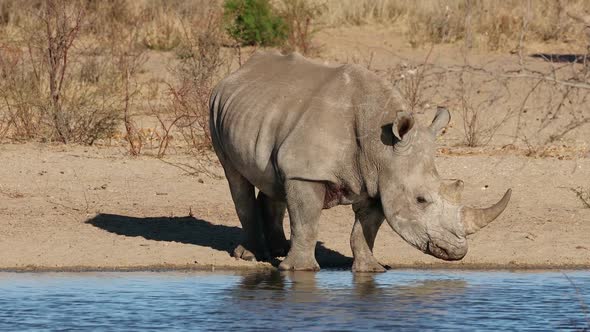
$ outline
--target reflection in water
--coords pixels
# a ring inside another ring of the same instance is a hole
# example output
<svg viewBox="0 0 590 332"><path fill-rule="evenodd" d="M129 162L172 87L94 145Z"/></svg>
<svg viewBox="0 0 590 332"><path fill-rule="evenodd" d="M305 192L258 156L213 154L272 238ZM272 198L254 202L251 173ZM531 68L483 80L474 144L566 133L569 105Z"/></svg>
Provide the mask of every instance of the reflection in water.
<svg viewBox="0 0 590 332"><path fill-rule="evenodd" d="M243 275L236 288L232 289L234 297L240 301L242 309L246 311L254 310L254 314L260 310L272 310L279 302L286 306L296 306L308 305L304 308L299 306L306 316L312 317L325 316L347 320L356 315L349 312L360 309L370 313L375 319L389 319L400 316L407 312L426 314L441 314L445 312L445 307L454 305L455 300L459 299L469 284L463 279L439 279L417 280L399 284L380 284L378 280L379 274L353 274L345 272L333 272L329 273L264 271ZM342 275L352 278L352 286L340 287L331 280L332 276L342 279Z"/></svg>
<svg viewBox="0 0 590 332"><path fill-rule="evenodd" d="M367 274L338 271L325 271L320 273L267 271L243 275L236 288L231 290L241 310L253 316L262 311L282 317L297 317L304 321L320 321L344 327L355 326L394 329L404 328L421 329L438 328L442 326L464 327L466 320L475 318L478 328L485 330L486 326L496 329L525 325L561 328L584 324L583 312L578 311L577 319L550 318L549 313L531 322L531 313L537 316L544 310L552 313L558 297L562 303L572 303L563 300L566 293L573 291L564 284L561 288L548 282L552 288L539 290L540 284L525 274L503 274L512 276L509 282L496 283L493 273L480 273L473 279L473 272L424 273L400 272L380 274ZM293 322L288 327L303 327ZM590 283L590 274L585 274L586 280ZM557 289L560 295L550 294Z"/></svg>
<svg viewBox="0 0 590 332"><path fill-rule="evenodd" d="M237 298L241 300L255 300L257 301L267 299L277 301L299 302L303 303L316 301L319 294L316 284L316 273L299 271L293 272L263 271L245 274L234 290ZM290 297L283 296L289 291Z"/></svg>
<svg viewBox="0 0 590 332"><path fill-rule="evenodd" d="M236 295L242 300L258 299L257 294L264 296L264 290L272 291L274 300L282 299L286 301L299 302L310 302L319 301L322 296L331 297L342 289L334 289L330 283L325 284L325 289L318 285L318 277L323 275L312 272L297 271L293 272L277 271L262 271L245 274L238 285ZM367 298L377 298L387 296L394 296L401 301L410 301L427 303L449 299L463 292L467 287L467 281L460 279L420 280L413 283L387 286L381 285L375 279L381 274L363 273L352 274L352 290L346 288L345 292L350 292L360 299ZM292 296L288 297L282 296L276 297L277 293L285 296L289 292ZM344 272L336 272L340 274L347 274Z"/></svg>
<svg viewBox="0 0 590 332"><path fill-rule="evenodd" d="M213 330L224 331L247 328L251 330L401 330L523 330L590 330L590 320L583 304L590 303L590 271L568 272L568 279L558 272L514 273L500 272L394 270L381 274L353 274L348 271L296 272L267 271L241 274L189 273L130 273L54 274L0 273L0 330L61 329L142 330L146 329Z"/></svg>
<svg viewBox="0 0 590 332"><path fill-rule="evenodd" d="M449 299L463 292L467 287L467 281L460 279L420 280L413 283L393 286L387 288L379 285L376 281L378 274L362 273L353 274L354 293L360 297L366 297L395 296L402 300L406 299L414 301L424 301L425 303L444 300L445 298Z"/></svg>
<svg viewBox="0 0 590 332"><path fill-rule="evenodd" d="M455 298L459 295L464 292L467 287L467 282L464 280L424 280L418 282L415 284L401 286L396 289L398 297L412 301L422 300L426 303L445 300Z"/></svg>
<svg viewBox="0 0 590 332"><path fill-rule="evenodd" d="M378 296L382 295L382 289L378 285L375 280L376 274L372 273L354 273L353 276L354 294L360 297L360 298Z"/></svg>

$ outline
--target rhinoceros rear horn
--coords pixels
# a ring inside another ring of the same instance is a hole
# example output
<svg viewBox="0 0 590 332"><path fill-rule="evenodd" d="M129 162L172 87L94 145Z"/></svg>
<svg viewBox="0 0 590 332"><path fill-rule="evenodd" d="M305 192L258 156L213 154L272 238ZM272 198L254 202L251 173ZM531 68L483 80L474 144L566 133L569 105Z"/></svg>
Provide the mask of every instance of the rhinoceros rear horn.
<svg viewBox="0 0 590 332"><path fill-rule="evenodd" d="M461 200L462 192L464 188L464 183L462 180L452 179L445 179L441 181L440 190L441 195L446 199L454 203L459 203Z"/></svg>
<svg viewBox="0 0 590 332"><path fill-rule="evenodd" d="M465 228L465 233L468 235L472 234L476 232L487 225L499 216L505 209L511 197L511 189L508 189L500 201L488 208L478 209L471 208L464 206L461 211L461 218Z"/></svg>
<svg viewBox="0 0 590 332"><path fill-rule="evenodd" d="M450 114L447 108L446 107L438 106L437 111L433 120L429 128L433 133L435 136L439 134L443 128L447 126L450 121Z"/></svg>

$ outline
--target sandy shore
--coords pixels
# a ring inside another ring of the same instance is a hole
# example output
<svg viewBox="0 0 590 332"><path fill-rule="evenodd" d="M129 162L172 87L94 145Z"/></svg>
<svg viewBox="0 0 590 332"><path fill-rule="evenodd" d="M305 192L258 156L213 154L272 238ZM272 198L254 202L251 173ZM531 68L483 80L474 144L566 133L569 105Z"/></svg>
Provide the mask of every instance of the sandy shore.
<svg viewBox="0 0 590 332"><path fill-rule="evenodd" d="M76 270L231 269L272 268L271 263L254 263L235 260L229 254L239 240L241 229L224 179L190 175L189 165L196 164L192 157L180 154L161 160L149 157L129 158L121 148L69 147L31 144L19 145L0 145L0 270ZM469 239L469 253L462 261L450 263L425 255L408 245L385 224L381 229L375 245L375 254L380 263L395 267L497 268L590 268L590 211L570 189L588 182L590 175L590 160L535 159L519 156L438 156L437 161L441 175L451 178L462 178L466 184L464 199L466 203L483 206L498 199L508 187L513 188L512 201L503 216ZM350 267L352 261L349 240L353 219L350 207L343 206L324 211L321 222L317 258L322 267Z"/></svg>

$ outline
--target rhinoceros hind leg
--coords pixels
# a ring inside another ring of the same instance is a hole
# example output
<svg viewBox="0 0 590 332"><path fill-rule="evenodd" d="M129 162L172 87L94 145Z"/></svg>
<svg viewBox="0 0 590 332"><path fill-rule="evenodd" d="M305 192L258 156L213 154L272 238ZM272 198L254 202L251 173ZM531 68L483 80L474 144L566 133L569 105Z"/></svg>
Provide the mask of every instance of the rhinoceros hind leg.
<svg viewBox="0 0 590 332"><path fill-rule="evenodd" d="M308 270L315 271L319 270L319 265L315 258L315 249L317 241L318 229L319 220L323 206L325 193L325 187L323 183L294 180L287 180L285 186L288 212L290 217L291 239L291 247L287 256L279 265L279 269L284 270Z"/></svg>
<svg viewBox="0 0 590 332"><path fill-rule="evenodd" d="M290 249L289 241L286 239L284 231L283 224L286 208L286 203L279 200L273 199L259 191L257 200L259 211L262 221L266 243L268 249L272 257L285 257Z"/></svg>
<svg viewBox="0 0 590 332"><path fill-rule="evenodd" d="M233 256L238 259L242 259L250 261L259 260L264 260L268 258L265 249L264 236L261 222L257 212L257 204L255 194L254 186L245 178L229 165L225 164L223 165L236 211L243 230L243 236L242 243L236 247L233 252Z"/></svg>
<svg viewBox="0 0 590 332"><path fill-rule="evenodd" d="M379 229L384 220L384 216L379 203L371 201L365 201L353 205L353 209L355 213L355 223L354 223L350 241L354 259L352 270L355 272L384 272L385 268L376 260L372 252L376 236Z"/></svg>
<svg viewBox="0 0 590 332"><path fill-rule="evenodd" d="M254 253L244 247L244 245L240 244L234 250L232 255L237 259L240 259L248 261L256 261L256 258Z"/></svg>

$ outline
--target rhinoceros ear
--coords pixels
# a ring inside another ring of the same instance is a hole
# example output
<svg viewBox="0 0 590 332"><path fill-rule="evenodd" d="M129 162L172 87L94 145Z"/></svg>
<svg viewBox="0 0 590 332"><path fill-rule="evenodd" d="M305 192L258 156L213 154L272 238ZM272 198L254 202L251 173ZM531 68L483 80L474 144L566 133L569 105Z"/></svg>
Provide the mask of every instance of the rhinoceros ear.
<svg viewBox="0 0 590 332"><path fill-rule="evenodd" d="M393 124L392 129L394 135L398 140L402 140L405 135L413 128L415 122L413 117L409 114L405 112L397 112L396 120Z"/></svg>
<svg viewBox="0 0 590 332"><path fill-rule="evenodd" d="M429 128L433 133L435 136L439 134L443 128L447 126L450 121L450 113L446 107L438 106L437 111L433 120Z"/></svg>

